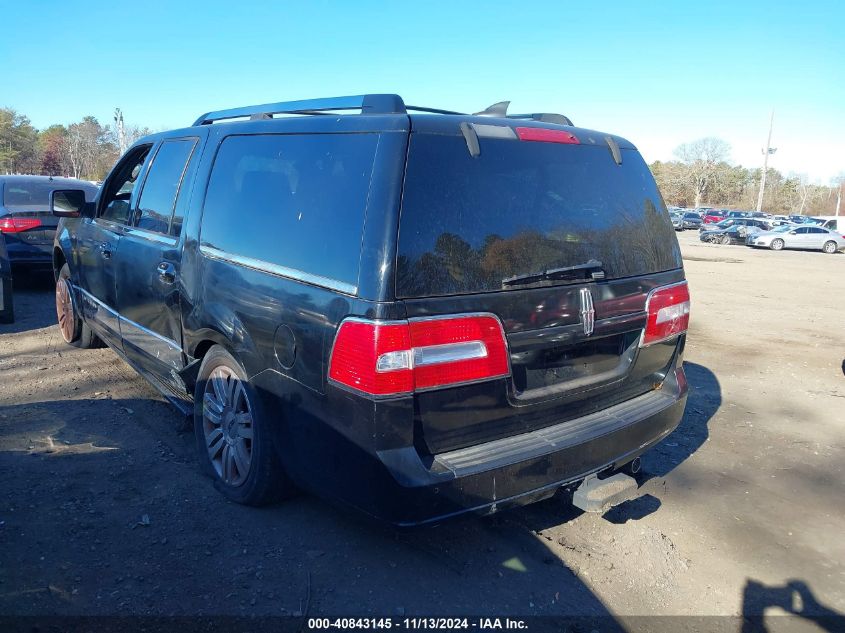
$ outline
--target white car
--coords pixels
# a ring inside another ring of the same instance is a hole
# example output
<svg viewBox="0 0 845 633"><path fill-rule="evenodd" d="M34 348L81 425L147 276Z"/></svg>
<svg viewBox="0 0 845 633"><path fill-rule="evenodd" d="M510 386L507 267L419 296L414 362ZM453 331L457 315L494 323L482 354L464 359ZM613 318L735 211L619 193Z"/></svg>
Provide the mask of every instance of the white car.
<svg viewBox="0 0 845 633"><path fill-rule="evenodd" d="M821 250L826 253L832 254L845 248L845 238L842 234L817 226L784 225L769 231L750 236L746 240L746 245L756 247L765 247L774 250L781 250L785 248L812 250Z"/></svg>

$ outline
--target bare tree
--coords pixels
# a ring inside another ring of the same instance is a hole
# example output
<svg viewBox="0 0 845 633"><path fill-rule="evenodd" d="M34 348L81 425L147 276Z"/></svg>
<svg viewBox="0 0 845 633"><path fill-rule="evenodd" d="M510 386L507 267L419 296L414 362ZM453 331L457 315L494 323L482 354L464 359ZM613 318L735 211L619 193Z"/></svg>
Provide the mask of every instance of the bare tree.
<svg viewBox="0 0 845 633"><path fill-rule="evenodd" d="M802 215L808 198L811 192L811 188L807 174L799 174L798 179L797 192L800 199L800 206L798 211L798 215Z"/></svg>
<svg viewBox="0 0 845 633"><path fill-rule="evenodd" d="M103 128L94 117L87 116L81 122L72 124L68 128L65 144L66 154L75 178L85 178L92 179L97 177L102 170L100 164L104 147L108 145L108 138L109 132L108 128Z"/></svg>
<svg viewBox="0 0 845 633"><path fill-rule="evenodd" d="M730 147L728 143L715 137L708 137L680 145L675 151L675 156L685 165L685 178L694 195L695 207L699 207L718 170L719 164L726 161L730 152Z"/></svg>

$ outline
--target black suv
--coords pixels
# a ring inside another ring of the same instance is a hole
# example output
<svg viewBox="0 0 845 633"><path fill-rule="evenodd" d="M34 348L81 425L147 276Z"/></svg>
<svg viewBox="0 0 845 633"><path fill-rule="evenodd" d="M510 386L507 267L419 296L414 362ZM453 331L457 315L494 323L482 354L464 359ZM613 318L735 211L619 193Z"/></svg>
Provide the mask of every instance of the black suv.
<svg viewBox="0 0 845 633"><path fill-rule="evenodd" d="M105 342L193 418L201 463L225 495L238 502L261 505L300 486L397 524L425 523L468 511L487 512L551 496L559 489L614 474L669 434L681 420L687 393L682 357L689 314L689 296L676 237L655 182L636 148L622 138L575 127L561 114L508 115L502 104L477 116L405 105L396 95L365 95L245 107L202 115L192 127L146 137L130 148L105 181L95 202L86 204L80 191L56 192L52 208L63 220L54 245L58 316L65 341L84 348Z"/></svg>

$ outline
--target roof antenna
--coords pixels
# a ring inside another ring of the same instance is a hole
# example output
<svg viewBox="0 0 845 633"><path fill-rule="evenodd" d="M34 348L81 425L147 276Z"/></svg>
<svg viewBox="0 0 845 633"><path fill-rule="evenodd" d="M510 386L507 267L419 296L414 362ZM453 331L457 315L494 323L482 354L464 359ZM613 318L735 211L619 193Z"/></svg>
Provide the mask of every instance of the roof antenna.
<svg viewBox="0 0 845 633"><path fill-rule="evenodd" d="M482 111L474 113L475 116L506 117L507 115L507 111L510 101L502 101L493 104Z"/></svg>

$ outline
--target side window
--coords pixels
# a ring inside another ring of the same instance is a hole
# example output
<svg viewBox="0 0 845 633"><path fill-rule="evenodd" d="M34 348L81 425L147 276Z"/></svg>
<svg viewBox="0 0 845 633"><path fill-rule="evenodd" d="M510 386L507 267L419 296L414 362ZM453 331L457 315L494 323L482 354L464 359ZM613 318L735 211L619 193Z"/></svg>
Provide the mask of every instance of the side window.
<svg viewBox="0 0 845 633"><path fill-rule="evenodd" d="M146 159L152 146L147 145L137 148L120 162L106 184L106 190L102 198L98 218L128 225L133 191Z"/></svg>
<svg viewBox="0 0 845 633"><path fill-rule="evenodd" d="M189 158L196 144L196 139L165 140L156 152L142 189L136 215L135 225L139 228L163 234L168 234L176 200Z"/></svg>
<svg viewBox="0 0 845 633"><path fill-rule="evenodd" d="M362 235L370 181L378 138L377 134L321 134L317 135L256 135L227 137L220 145L208 184L201 223L201 244L206 247L350 284L357 284Z"/></svg>
<svg viewBox="0 0 845 633"><path fill-rule="evenodd" d="M796 230L797 235L798 234L806 234L810 233L809 228L803 227Z"/></svg>

